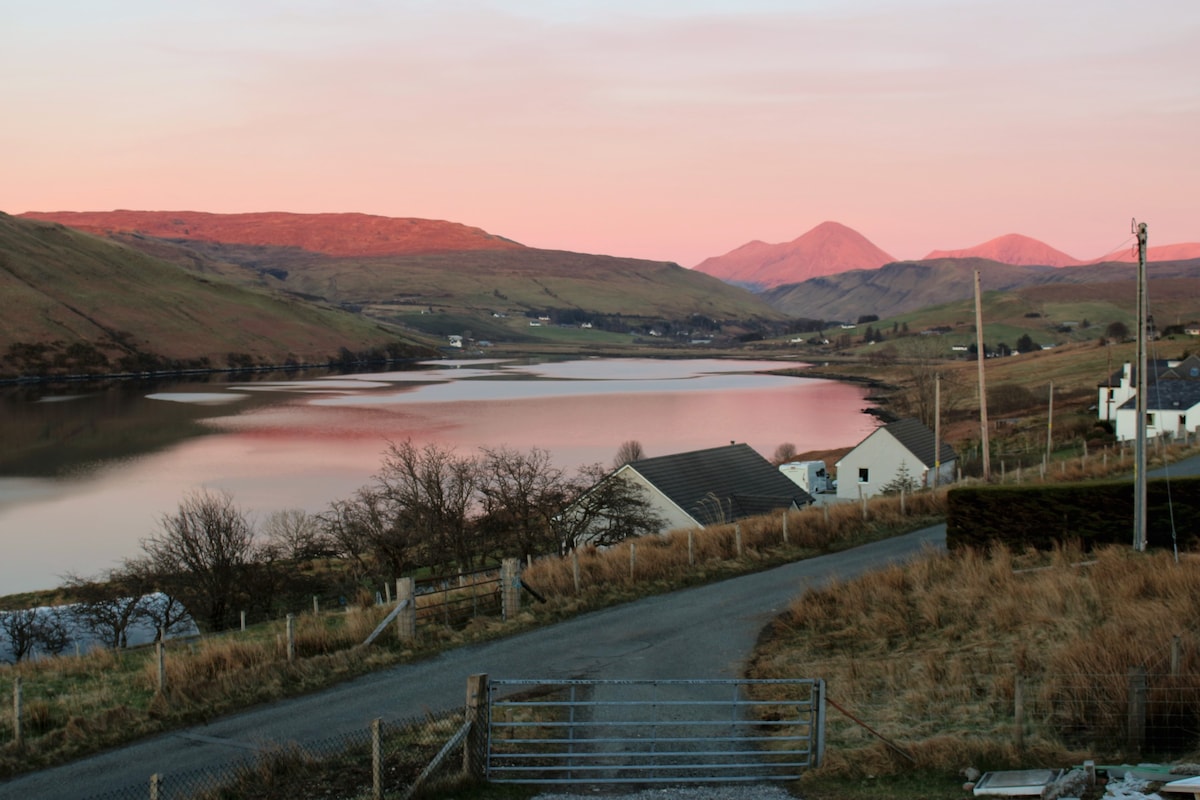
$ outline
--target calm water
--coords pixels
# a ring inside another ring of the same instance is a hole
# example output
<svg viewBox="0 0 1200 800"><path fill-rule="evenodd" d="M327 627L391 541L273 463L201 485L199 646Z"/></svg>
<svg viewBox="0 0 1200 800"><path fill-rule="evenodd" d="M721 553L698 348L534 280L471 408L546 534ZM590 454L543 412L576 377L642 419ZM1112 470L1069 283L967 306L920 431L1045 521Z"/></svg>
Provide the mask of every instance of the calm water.
<svg viewBox="0 0 1200 800"><path fill-rule="evenodd" d="M254 519L287 507L319 512L369 481L389 441L433 442L472 455L478 447L545 448L564 469L597 462L609 464L623 440L637 439L650 457L744 441L769 459L779 444L791 441L799 451L854 445L875 427L860 386L754 372L793 365L762 361L614 359L592 359L532 364L496 361L436 362L418 370L271 382L123 386L69 396L12 396L3 401L3 455L0 459L0 594L55 586L66 572L92 576L139 552L139 540L152 532L187 492L201 488L227 490Z"/></svg>

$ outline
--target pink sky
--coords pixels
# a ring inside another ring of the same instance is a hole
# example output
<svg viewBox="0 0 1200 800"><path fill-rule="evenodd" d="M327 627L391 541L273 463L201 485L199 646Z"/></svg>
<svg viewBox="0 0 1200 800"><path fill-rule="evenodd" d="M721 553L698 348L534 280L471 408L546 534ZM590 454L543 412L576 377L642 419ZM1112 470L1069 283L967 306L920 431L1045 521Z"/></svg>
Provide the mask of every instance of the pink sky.
<svg viewBox="0 0 1200 800"><path fill-rule="evenodd" d="M1130 217L1148 222L1151 245L1200 241L1200 4L1194 0L582 0L418 0L354 4L325 0L218 0L188 4L147 0L45 0L7 7L0 22L1 210L352 211L459 221L533 246L669 260L689 266L753 240L787 242L827 219L850 225L897 258L971 246L1008 232L1030 235L1079 258L1096 257L1128 242Z"/></svg>

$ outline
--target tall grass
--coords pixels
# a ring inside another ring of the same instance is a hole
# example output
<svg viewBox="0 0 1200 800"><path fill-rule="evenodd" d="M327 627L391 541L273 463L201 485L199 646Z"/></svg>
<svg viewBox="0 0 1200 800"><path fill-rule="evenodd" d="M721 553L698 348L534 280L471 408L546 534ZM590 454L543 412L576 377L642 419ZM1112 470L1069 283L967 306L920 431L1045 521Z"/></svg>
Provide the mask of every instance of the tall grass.
<svg viewBox="0 0 1200 800"><path fill-rule="evenodd" d="M832 708L828 772L850 774L882 774L910 766L955 771L967 765L988 768L1071 764L1082 758L1138 758L1147 753L1191 754L1200 747L1200 641L1195 622L1200 615L1200 561L1189 557L1176 564L1169 553L1139 554L1124 548L1103 549L1086 561L1077 547L1065 546L1046 557L998 549L992 552L928 553L924 558L803 594L776 623L754 661L751 677L794 677L797 672L826 679L830 698L911 756L913 763ZM1144 750L1137 753L1128 728L1131 670L1146 668L1149 685ZM1017 730L1016 699L1020 693L1025 724ZM1013 569L1043 559L1036 569Z"/></svg>

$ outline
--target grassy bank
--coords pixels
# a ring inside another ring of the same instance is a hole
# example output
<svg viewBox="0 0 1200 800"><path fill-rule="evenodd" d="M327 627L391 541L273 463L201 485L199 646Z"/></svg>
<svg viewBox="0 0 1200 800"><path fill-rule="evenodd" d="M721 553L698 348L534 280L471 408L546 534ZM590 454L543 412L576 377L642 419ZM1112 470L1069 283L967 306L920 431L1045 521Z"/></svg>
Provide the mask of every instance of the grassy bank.
<svg viewBox="0 0 1200 800"><path fill-rule="evenodd" d="M602 551L585 550L576 557L540 559L525 570L522 577L547 600L527 607L510 622L481 616L460 630L434 624L420 626L416 641L400 642L390 633L369 648L359 646L388 610L372 607L297 616L295 661L287 661L283 621L166 646L166 691L158 691L157 657L153 649L95 652L80 657L66 656L0 667L0 697L11 698L15 679L22 680L24 744L16 746L11 715L0 717L0 776L41 768L156 732L198 722L260 703L309 692L382 667L427 657L439 650L506 635L597 608L784 563L886 537L932 523L944 513L944 494L924 493L904 500L883 497L869 502L865 519L859 504L809 509L787 515L786 535L783 516L765 517L724 526L641 539ZM575 582L576 560L581 581Z"/></svg>

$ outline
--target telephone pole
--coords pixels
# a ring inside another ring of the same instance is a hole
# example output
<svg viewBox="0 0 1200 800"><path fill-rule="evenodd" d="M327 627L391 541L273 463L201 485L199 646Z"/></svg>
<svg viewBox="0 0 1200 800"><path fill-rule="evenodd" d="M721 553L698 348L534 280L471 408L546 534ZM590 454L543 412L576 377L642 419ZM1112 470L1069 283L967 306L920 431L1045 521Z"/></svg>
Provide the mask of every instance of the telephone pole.
<svg viewBox="0 0 1200 800"><path fill-rule="evenodd" d="M976 325L976 334L980 407L981 440L983 467L983 480L989 483L991 477L987 405L984 362L986 357L984 348L983 329L981 305L980 272L976 270L974 276L975 311Z"/></svg>
<svg viewBox="0 0 1200 800"><path fill-rule="evenodd" d="M1135 232L1137 236L1138 260L1137 287L1137 382L1135 406L1136 411L1135 440L1135 479L1133 548L1138 551L1146 550L1146 427L1148 370L1147 349L1147 322L1148 318L1146 280L1147 224L1135 222Z"/></svg>

